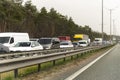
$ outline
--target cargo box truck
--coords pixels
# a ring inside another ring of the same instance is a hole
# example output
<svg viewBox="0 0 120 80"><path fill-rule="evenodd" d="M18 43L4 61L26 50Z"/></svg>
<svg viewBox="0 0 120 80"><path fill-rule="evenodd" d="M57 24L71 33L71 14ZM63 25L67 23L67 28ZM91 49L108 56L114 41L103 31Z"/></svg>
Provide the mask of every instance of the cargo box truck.
<svg viewBox="0 0 120 80"><path fill-rule="evenodd" d="M79 42L80 44L80 46L89 46L91 41L90 40L89 36L85 34L76 34L73 36L74 42ZM85 45L81 44L84 43L85 43Z"/></svg>
<svg viewBox="0 0 120 80"><path fill-rule="evenodd" d="M70 36L59 36L57 37L61 40L59 41L70 41L70 39L71 41Z"/></svg>

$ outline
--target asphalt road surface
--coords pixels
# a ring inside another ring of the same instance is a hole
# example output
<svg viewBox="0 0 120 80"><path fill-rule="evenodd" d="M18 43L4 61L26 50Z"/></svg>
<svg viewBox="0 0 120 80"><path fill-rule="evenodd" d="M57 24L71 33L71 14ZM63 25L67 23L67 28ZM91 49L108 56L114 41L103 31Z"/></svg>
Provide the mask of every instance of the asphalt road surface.
<svg viewBox="0 0 120 80"><path fill-rule="evenodd" d="M117 45L112 51L103 57L90 67L80 74L75 78L72 80L120 80L120 45Z"/></svg>

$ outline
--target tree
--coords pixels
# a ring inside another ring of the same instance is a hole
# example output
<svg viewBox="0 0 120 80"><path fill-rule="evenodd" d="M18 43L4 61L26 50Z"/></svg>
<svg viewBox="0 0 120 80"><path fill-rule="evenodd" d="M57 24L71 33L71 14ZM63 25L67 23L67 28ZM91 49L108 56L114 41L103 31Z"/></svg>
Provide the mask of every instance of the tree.
<svg viewBox="0 0 120 80"><path fill-rule="evenodd" d="M35 37L34 36L36 33L37 28L36 28L35 24L35 20L37 12L37 11L36 7L31 4L31 1L27 1L25 4L25 8L24 9L25 13L25 17L23 22L22 23L22 31L24 32L28 32L29 33L31 37Z"/></svg>
<svg viewBox="0 0 120 80"><path fill-rule="evenodd" d="M0 0L0 32L28 32L31 38L32 37L38 37L38 38L46 36L46 37L61 36L67 36L65 35L71 36L78 33L85 34L89 35L92 40L94 40L95 37L101 37L101 33L93 31L88 25L82 26L80 26L74 23L73 19L70 17L65 16L59 13L53 8L51 8L49 12L47 11L45 7L41 8L41 10L39 11L35 8L37 7L33 5L30 0L25 3L25 5L22 5L22 0L18 0L18 3L15 2L15 0ZM110 36L105 33L104 34L104 39L109 39Z"/></svg>

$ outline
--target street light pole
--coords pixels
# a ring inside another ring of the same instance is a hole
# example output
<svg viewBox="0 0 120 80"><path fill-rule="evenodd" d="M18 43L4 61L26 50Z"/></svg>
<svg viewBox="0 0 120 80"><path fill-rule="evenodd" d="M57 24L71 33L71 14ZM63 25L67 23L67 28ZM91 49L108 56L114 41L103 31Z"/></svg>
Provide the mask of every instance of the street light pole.
<svg viewBox="0 0 120 80"><path fill-rule="evenodd" d="M112 44L112 11L116 9L117 7L118 9L118 6L112 9L109 9L110 13L110 41Z"/></svg>
<svg viewBox="0 0 120 80"><path fill-rule="evenodd" d="M112 30L111 32L112 26L112 9L110 9L110 42L112 42Z"/></svg>
<svg viewBox="0 0 120 80"><path fill-rule="evenodd" d="M113 18L113 36L112 37L113 41L116 41L117 43L116 31L115 20Z"/></svg>
<svg viewBox="0 0 120 80"><path fill-rule="evenodd" d="M116 9L116 8L112 9L109 9L110 13L110 41L112 44L112 11Z"/></svg>
<svg viewBox="0 0 120 80"><path fill-rule="evenodd" d="M113 19L113 35L116 35L116 29L115 26L116 28L115 23L115 19Z"/></svg>
<svg viewBox="0 0 120 80"><path fill-rule="evenodd" d="M103 20L103 0L102 1L102 37L103 41L104 39L103 27L104 26L103 23L104 25ZM103 42L102 41L102 43L103 43Z"/></svg>

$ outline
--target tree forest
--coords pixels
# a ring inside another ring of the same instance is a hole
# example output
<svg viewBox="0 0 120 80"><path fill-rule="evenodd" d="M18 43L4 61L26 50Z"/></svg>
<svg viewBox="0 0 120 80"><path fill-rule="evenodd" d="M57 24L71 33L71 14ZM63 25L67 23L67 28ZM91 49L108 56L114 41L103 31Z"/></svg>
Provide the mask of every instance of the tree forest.
<svg viewBox="0 0 120 80"><path fill-rule="evenodd" d="M71 36L71 37L75 34L80 34L80 33L89 35L90 39L92 40L96 37L101 37L101 33L99 32L93 31L88 25L82 26L76 25L72 18L73 17L68 17L63 15L58 12L53 8L51 8L49 12L48 12L46 8L44 7L39 10L37 10L36 6L32 5L31 1L27 1L24 5L21 3L15 3L14 0L0 0L0 32L25 32L29 33L30 37L34 38L47 37L67 36ZM105 32L104 34L104 39L109 39L109 34L108 36Z"/></svg>

